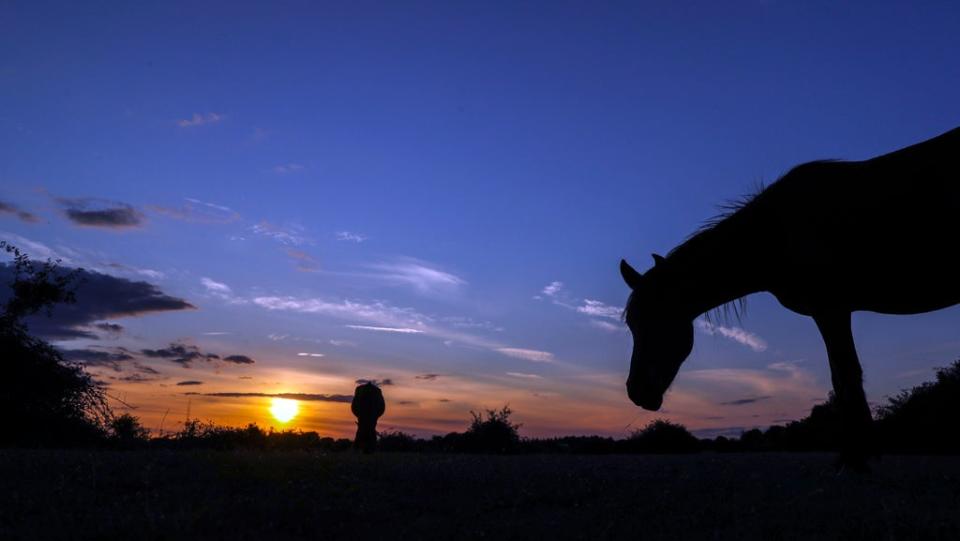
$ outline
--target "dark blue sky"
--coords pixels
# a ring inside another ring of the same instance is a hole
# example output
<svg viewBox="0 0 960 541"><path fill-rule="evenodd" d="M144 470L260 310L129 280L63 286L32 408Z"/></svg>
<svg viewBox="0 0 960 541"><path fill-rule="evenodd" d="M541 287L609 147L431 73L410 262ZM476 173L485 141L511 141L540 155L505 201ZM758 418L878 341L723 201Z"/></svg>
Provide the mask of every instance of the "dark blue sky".
<svg viewBox="0 0 960 541"><path fill-rule="evenodd" d="M166 388L186 373L219 391L259 391L267 384L298 392L349 392L355 377L393 378L390 394L411 403L387 414L395 426L420 432L439 431L472 408L511 402L530 433L618 432L640 414L622 392L630 341L615 317L627 294L615 268L621 256L646 269L650 252L667 252L715 212L715 206L776 178L796 163L823 158L863 159L922 140L960 125L960 6L953 2L912 4L753 1L718 3L475 3L261 3L165 3L151 8L131 3L7 3L0 11L0 200L37 215L37 223L0 213L2 235L40 256L58 254L72 264L144 280L200 309L122 318L123 336L63 346L152 348L178 341L209 349L248 351L258 359L247 381L233 368L155 366L162 376L147 383L115 382L150 412L185 406L182 394ZM758 295L742 322L698 334L696 347L665 406L668 414L698 429L749 426L802 415L829 387L825 355L812 323L781 308L768 296ZM912 317L856 316L856 328L872 400L919 381L956 356L959 311ZM130 208L134 227L85 227L63 213L80 207L82 211ZM192 406L215 418L241 422L248 413L229 401L211 400ZM346 413L326 410L304 425L335 432ZM720 406L723 401L772 396L746 406Z"/></svg>

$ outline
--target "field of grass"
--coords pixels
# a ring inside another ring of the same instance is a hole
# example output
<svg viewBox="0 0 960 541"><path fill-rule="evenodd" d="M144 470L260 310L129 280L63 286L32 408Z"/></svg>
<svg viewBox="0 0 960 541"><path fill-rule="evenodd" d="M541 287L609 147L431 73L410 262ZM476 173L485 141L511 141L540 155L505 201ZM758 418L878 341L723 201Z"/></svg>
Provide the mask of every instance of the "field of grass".
<svg viewBox="0 0 960 541"><path fill-rule="evenodd" d="M186 538L274 539L278 538L543 539L960 539L960 457L884 457L871 476L835 475L829 454L707 454L680 456L495 456L380 454L371 456L299 452L71 451L1 450L0 455L0 539L99 538L148 540Z"/></svg>

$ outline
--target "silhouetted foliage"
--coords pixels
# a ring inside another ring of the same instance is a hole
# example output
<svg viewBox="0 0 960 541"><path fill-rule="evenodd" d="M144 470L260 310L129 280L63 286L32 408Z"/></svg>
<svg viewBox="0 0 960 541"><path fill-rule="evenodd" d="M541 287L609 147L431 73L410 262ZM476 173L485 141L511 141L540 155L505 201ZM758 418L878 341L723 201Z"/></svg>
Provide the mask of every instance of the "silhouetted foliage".
<svg viewBox="0 0 960 541"><path fill-rule="evenodd" d="M149 440L150 434L149 430L142 425L139 418L128 413L121 414L123 415L113 417L109 422L109 438L112 443L122 448L133 448L145 446Z"/></svg>
<svg viewBox="0 0 960 541"><path fill-rule="evenodd" d="M511 423L510 418L512 411L507 405L499 410L486 410L486 417L483 413L469 412L473 418L470 426L463 437L464 450L468 452L497 453L510 453L516 451L520 442L518 430L522 425Z"/></svg>
<svg viewBox="0 0 960 541"><path fill-rule="evenodd" d="M93 443L103 439L111 415L103 389L80 365L68 362L48 343L29 334L23 318L41 311L50 311L55 304L74 301L72 285L75 274L59 272L58 261L47 261L41 264L30 261L28 256L4 241L0 241L0 248L13 256L14 279L9 285L9 297L5 299L0 321L0 346L6 386L0 397L0 409L8 420L6 429L0 432L0 444L61 446Z"/></svg>
<svg viewBox="0 0 960 541"><path fill-rule="evenodd" d="M694 436L682 425L661 419L657 419L651 422L643 428L633 432L624 443L625 450L630 452L651 453L688 453L700 451L700 441Z"/></svg>
<svg viewBox="0 0 960 541"><path fill-rule="evenodd" d="M957 419L960 414L960 359L949 366L937 369L935 381L924 383L909 390L901 391L898 395L888 398L887 403L877 410L877 425L882 445L888 450L900 452L955 453L960 452L960 433L956 430Z"/></svg>

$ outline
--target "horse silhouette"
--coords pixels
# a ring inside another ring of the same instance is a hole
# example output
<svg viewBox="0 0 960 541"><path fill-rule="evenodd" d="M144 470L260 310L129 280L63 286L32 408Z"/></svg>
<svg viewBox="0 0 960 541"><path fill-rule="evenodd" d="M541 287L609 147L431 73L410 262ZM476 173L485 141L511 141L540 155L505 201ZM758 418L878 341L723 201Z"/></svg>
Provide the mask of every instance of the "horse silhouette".
<svg viewBox="0 0 960 541"><path fill-rule="evenodd" d="M357 386L351 404L352 413L357 417L357 430L354 445L365 453L371 453L375 450L377 439L376 427L378 419L385 413L385 402L381 389L371 381Z"/></svg>
<svg viewBox="0 0 960 541"><path fill-rule="evenodd" d="M732 206L662 258L654 253L654 266L642 275L621 259L620 272L632 291L623 316L633 335L632 366L626 383L629 399L646 410L659 410L665 393L693 346L693 320L712 310L726 308L750 293L770 291L786 309L814 318L826 347L833 386L844 427L839 464L865 469L872 435L872 416L863 390L861 369L851 329L851 312L863 310L887 314L916 314L948 307L960 302L956 244L960 227L960 136L959 127L927 141L865 161L817 161L799 165L764 190Z"/></svg>

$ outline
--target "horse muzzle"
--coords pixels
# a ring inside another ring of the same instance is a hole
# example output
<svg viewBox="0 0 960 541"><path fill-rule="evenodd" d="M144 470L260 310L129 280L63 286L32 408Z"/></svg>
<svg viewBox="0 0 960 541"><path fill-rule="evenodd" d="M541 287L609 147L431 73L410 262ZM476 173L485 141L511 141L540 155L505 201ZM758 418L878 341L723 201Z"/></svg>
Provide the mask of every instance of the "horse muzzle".
<svg viewBox="0 0 960 541"><path fill-rule="evenodd" d="M638 406L646 410L653 411L658 411L662 405L663 399L663 394L649 392L635 386L634 387L628 379L627 386L627 394L631 401Z"/></svg>

